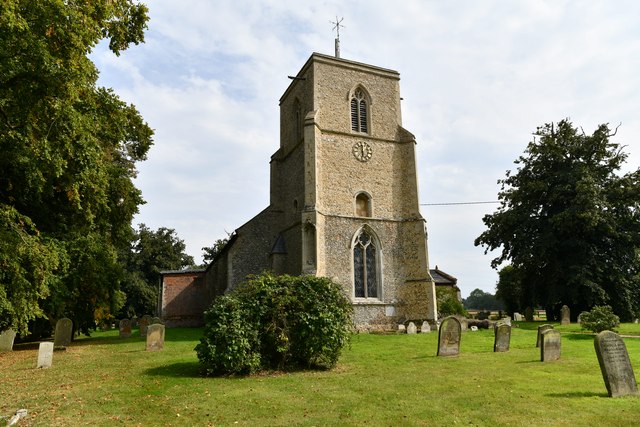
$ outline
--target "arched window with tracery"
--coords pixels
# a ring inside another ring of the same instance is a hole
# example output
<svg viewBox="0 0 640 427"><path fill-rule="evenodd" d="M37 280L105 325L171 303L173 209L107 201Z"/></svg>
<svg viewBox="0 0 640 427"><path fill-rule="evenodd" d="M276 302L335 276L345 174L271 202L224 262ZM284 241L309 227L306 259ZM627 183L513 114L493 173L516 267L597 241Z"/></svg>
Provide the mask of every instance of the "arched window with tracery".
<svg viewBox="0 0 640 427"><path fill-rule="evenodd" d="M368 133L368 113L367 98L365 93L361 88L356 89L351 98L351 121L352 131L359 132Z"/></svg>
<svg viewBox="0 0 640 427"><path fill-rule="evenodd" d="M354 280L354 294L356 298L379 298L379 284L378 265L380 252L373 234L364 227L355 238L353 246Z"/></svg>

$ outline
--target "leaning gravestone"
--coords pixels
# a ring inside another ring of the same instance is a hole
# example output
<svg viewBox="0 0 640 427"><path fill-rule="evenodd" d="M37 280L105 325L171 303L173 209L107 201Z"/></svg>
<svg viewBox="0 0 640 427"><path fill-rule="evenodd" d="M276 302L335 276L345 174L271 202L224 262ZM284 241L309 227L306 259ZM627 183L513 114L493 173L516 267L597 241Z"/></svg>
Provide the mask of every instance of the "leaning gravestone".
<svg viewBox="0 0 640 427"><path fill-rule="evenodd" d="M73 323L70 319L66 318L62 318L57 321L55 330L54 341L54 349L59 350L63 350L71 344L72 335L73 327Z"/></svg>
<svg viewBox="0 0 640 427"><path fill-rule="evenodd" d="M416 334L417 332L417 328L414 322L409 322L407 329L407 334Z"/></svg>
<svg viewBox="0 0 640 427"><path fill-rule="evenodd" d="M557 330L553 329L548 329L542 333L541 338L541 343L540 347L541 351L541 361L544 362L559 360L561 351L561 338L560 334Z"/></svg>
<svg viewBox="0 0 640 427"><path fill-rule="evenodd" d="M538 327L537 341L536 342L536 347L540 347L542 333L546 331L546 330L553 329L553 325L548 324L544 324Z"/></svg>
<svg viewBox="0 0 640 427"><path fill-rule="evenodd" d="M509 351L510 344L511 326L507 324L499 324L494 330L494 352L505 352Z"/></svg>
<svg viewBox="0 0 640 427"><path fill-rule="evenodd" d="M132 328L131 321L128 319L121 319L119 323L119 336L122 338L127 338L131 336L132 332Z"/></svg>
<svg viewBox="0 0 640 427"><path fill-rule="evenodd" d="M13 350L13 344L15 339L16 333L13 329L9 329L0 333L0 352L5 352Z"/></svg>
<svg viewBox="0 0 640 427"><path fill-rule="evenodd" d="M460 350L461 332L461 323L456 317L451 316L444 319L443 320L439 328L438 343L437 356L457 356Z"/></svg>
<svg viewBox="0 0 640 427"><path fill-rule="evenodd" d="M146 351L158 351L164 349L165 326L161 324L153 324L148 326L147 331Z"/></svg>
<svg viewBox="0 0 640 427"><path fill-rule="evenodd" d="M427 321L423 321L420 331L422 333L429 333L431 332L431 328L429 323Z"/></svg>
<svg viewBox="0 0 640 427"><path fill-rule="evenodd" d="M37 363L37 368L50 368L52 365L53 354L54 346L54 342L41 342L39 346L38 356Z"/></svg>
<svg viewBox="0 0 640 427"><path fill-rule="evenodd" d="M149 315L144 315L139 320L140 336L146 336L147 334L147 329L148 327L151 323L152 317Z"/></svg>
<svg viewBox="0 0 640 427"><path fill-rule="evenodd" d="M569 325L570 323L570 310L568 306L567 305L563 305L561 309L561 325Z"/></svg>
<svg viewBox="0 0 640 427"><path fill-rule="evenodd" d="M607 390L610 397L619 397L629 395L638 395L638 390L636 380L625 343L619 335L611 331L603 331L596 335L594 340L594 344L600 367Z"/></svg>

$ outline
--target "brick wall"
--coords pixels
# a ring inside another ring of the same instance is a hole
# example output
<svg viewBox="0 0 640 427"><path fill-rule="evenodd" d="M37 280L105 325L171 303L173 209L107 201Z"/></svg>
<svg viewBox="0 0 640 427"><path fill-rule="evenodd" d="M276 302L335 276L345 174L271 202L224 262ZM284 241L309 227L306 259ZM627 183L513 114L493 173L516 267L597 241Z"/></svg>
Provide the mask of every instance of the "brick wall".
<svg viewBox="0 0 640 427"><path fill-rule="evenodd" d="M162 298L161 317L167 327L189 327L200 326L204 324L203 312L208 308L210 302L204 284L204 270L198 270L194 271L168 272L162 273Z"/></svg>

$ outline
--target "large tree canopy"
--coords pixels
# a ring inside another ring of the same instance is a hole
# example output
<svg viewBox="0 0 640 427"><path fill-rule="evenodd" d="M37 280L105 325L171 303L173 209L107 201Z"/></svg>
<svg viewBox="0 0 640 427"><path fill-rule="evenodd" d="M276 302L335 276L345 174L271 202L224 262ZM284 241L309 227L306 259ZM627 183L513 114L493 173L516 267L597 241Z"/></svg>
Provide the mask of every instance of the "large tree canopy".
<svg viewBox="0 0 640 427"><path fill-rule="evenodd" d="M574 314L598 304L610 304L621 317L628 318L638 314L638 265L637 249L640 244L640 170L622 174L621 169L627 157L620 146L609 139L614 135L607 125L601 125L589 136L566 119L556 124L547 124L537 129L535 141L529 143L524 155L515 162L518 166L515 173L508 171L505 179L498 181L502 186L499 196L501 205L496 212L485 216L483 221L487 228L475 241L475 245L484 245L487 251L500 249L500 254L491 262L494 269L507 260L520 273L522 297L529 305L540 304L546 308L548 315L556 316L559 305L568 304Z"/></svg>
<svg viewBox="0 0 640 427"><path fill-rule="evenodd" d="M143 199L131 181L136 175L135 163L144 159L152 141L152 132L133 105L124 104L111 90L96 87L98 71L87 55L100 40L107 38L112 51L118 54L132 43L142 42L147 19L147 7L129 0L4 0L0 9L0 183L0 314L0 330L10 327L25 333L29 319L46 314L53 317L68 315L83 329L91 328L95 310L109 310L122 273L117 260L117 248L128 243L131 237L131 221Z"/></svg>

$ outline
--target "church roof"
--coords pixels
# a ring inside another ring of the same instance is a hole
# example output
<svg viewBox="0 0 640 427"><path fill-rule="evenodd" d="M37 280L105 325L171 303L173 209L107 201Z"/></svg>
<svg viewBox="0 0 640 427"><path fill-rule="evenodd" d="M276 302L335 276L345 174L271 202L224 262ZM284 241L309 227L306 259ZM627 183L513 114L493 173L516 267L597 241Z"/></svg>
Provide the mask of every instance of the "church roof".
<svg viewBox="0 0 640 427"><path fill-rule="evenodd" d="M436 265L435 269L429 269L430 273L436 285L447 285L452 286L450 285L457 286L457 278L454 277L446 273L441 270Z"/></svg>

